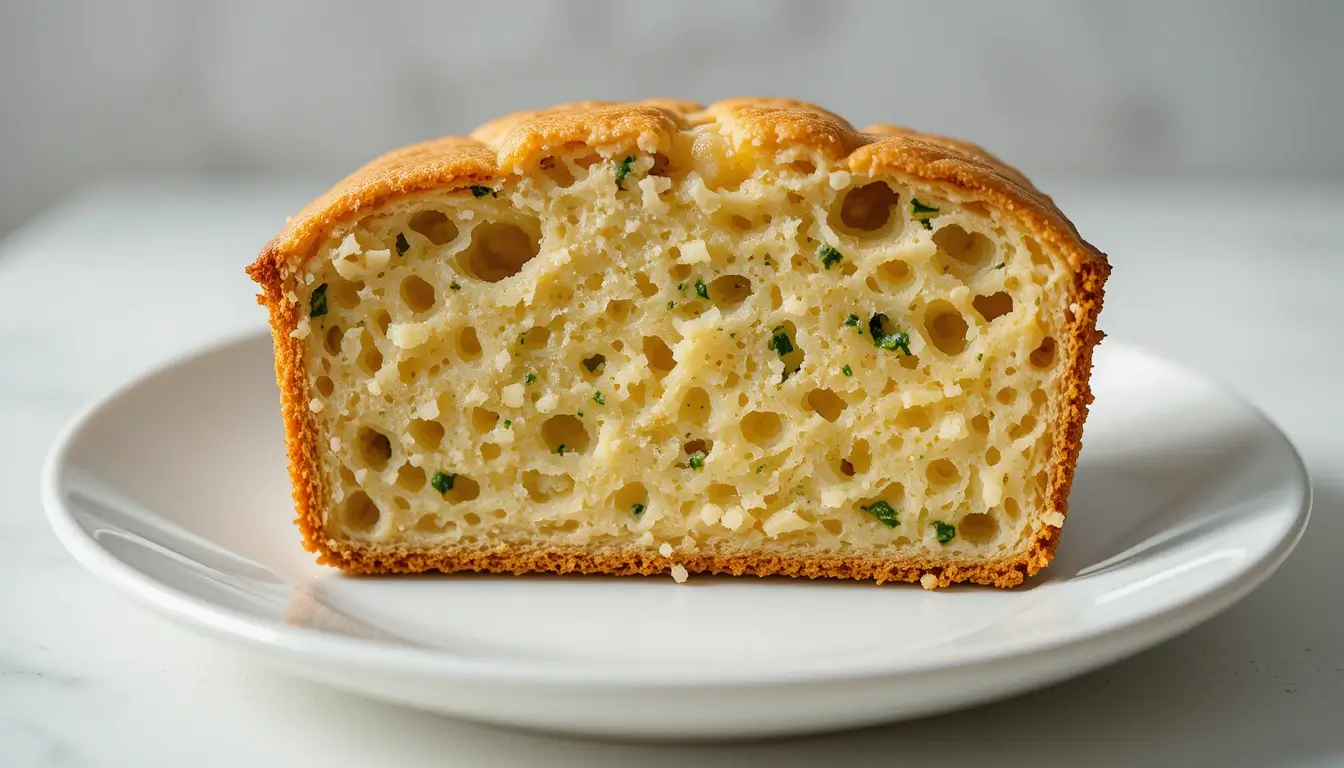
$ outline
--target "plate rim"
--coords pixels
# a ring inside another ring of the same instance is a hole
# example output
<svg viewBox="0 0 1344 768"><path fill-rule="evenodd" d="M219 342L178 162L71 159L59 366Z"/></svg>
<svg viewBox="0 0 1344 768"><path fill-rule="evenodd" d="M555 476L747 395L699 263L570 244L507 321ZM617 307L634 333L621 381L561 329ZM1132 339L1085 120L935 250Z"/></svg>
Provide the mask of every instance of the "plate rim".
<svg viewBox="0 0 1344 768"><path fill-rule="evenodd" d="M669 674L626 666L603 667L550 660L463 657L438 649L399 645L272 622L243 614L178 590L130 566L107 550L76 520L62 493L70 452L98 416L147 383L214 355L271 339L268 330L250 330L200 344L138 372L78 409L62 428L49 448L41 469L41 497L47 520L63 547L88 571L180 624L212 637L243 643L253 649L311 662L358 664L362 670L427 675L475 683L517 683L653 689L712 689L837 683L933 674L952 668L962 671L1032 660L1065 650L1083 653L1095 667L1148 648L1184 632L1229 608L1273 575L1299 543L1309 523L1314 490L1302 455L1279 425L1239 391L1140 346L1107 337L1106 350L1138 355L1178 375L1192 378L1228 397L1255 418L1285 453L1293 474L1284 485L1297 493L1297 507L1292 524L1281 538L1222 582L1135 620L1003 647L990 647L950 657L883 658L857 665L795 670L773 667L714 672L712 676L694 677L681 670Z"/></svg>

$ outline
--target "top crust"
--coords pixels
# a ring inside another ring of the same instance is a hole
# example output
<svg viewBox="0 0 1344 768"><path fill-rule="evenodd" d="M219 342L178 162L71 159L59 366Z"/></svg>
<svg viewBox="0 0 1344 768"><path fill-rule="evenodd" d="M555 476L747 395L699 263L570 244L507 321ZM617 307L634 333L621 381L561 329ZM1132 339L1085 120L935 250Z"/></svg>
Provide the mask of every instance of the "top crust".
<svg viewBox="0 0 1344 768"><path fill-rule="evenodd" d="M492 185L513 176L536 173L541 160L564 149L586 146L608 157L636 150L651 153L667 150L674 132L715 122L741 155L766 154L793 147L817 153L856 172L873 176L902 175L975 193L1019 220L1023 227L1056 249L1076 272L1087 266L1109 273L1105 256L1083 240L1054 204L1018 171L975 144L884 123L858 131L836 114L806 102L777 98L731 98L704 107L685 100L657 99L626 103L585 101L511 114L483 124L466 137L447 137L398 148L366 164L303 209L265 249L249 271L252 276L290 264L301 264L314 253L324 231L399 196L437 188L452 189L479 184Z"/></svg>
<svg viewBox="0 0 1344 768"><path fill-rule="evenodd" d="M992 566L918 568L897 573L851 563L838 570L821 567L789 570L785 565L708 563L708 570L919 581L929 588L963 580L1012 588L1050 563L1058 543L1091 396L1089 381L1093 349L1104 336L1095 328L1110 267L1105 255L1083 240L1066 217L1024 175L975 144L883 123L856 130L840 116L806 102L773 98L735 98L704 107L688 101L661 98L625 104L589 101L512 114L486 123L466 137L447 137L399 148L363 166L292 217L246 271L265 290L258 300L270 310L296 506L307 547L321 553L320 561L357 571L382 572L439 567L343 550L323 535L315 426L308 409L302 344L289 334L298 321L297 311L283 299L283 285L316 251L329 231L402 196L434 189L450 190L499 183L538 172L545 158L585 146L606 158L667 151L676 132L714 123L741 158L775 161L782 152L823 157L854 174L877 178L891 176L960 191L993 207L1068 265L1073 273L1073 301L1062 347L1070 354L1060 382L1060 410L1052 430L1053 452L1045 510L1057 520L1040 526L1028 550ZM655 573L663 566L648 562L612 570L608 562L597 571ZM563 570L584 569L567 560ZM529 568L505 563L503 570ZM497 567L467 563L460 567Z"/></svg>

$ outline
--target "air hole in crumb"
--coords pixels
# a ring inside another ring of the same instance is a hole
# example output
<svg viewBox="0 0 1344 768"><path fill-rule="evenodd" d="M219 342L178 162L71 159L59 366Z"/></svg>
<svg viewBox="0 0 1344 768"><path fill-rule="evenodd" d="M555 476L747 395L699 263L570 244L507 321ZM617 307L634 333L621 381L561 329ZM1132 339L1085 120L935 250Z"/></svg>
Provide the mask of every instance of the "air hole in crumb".
<svg viewBox="0 0 1344 768"><path fill-rule="evenodd" d="M408 224L409 228L423 236L435 245L443 245L455 239L458 234L458 228L443 212L428 210L416 213L409 220Z"/></svg>
<svg viewBox="0 0 1344 768"><path fill-rule="evenodd" d="M648 493L646 488L642 483L634 482L623 486L613 495L613 504L617 512L631 515L638 504L643 507L642 511L647 509L648 499Z"/></svg>
<svg viewBox="0 0 1344 768"><path fill-rule="evenodd" d="M481 524L481 519L479 515L473 512L465 513L462 518L464 523L469 526L477 526Z"/></svg>
<svg viewBox="0 0 1344 768"><path fill-rule="evenodd" d="M986 452L985 456L987 465L992 467L997 465L1001 459L1000 451L996 447L990 446Z"/></svg>
<svg viewBox="0 0 1344 768"><path fill-rule="evenodd" d="M996 400L1000 403L1006 405L1010 405L1015 402L1018 394L1017 389L1010 387L1005 387L996 392Z"/></svg>
<svg viewBox="0 0 1344 768"><path fill-rule="evenodd" d="M1010 438L1016 440L1031 433L1035 428L1037 423L1036 418L1029 413L1024 415L1021 421L1017 424L1010 428L1009 433Z"/></svg>
<svg viewBox="0 0 1344 768"><path fill-rule="evenodd" d="M723 311L736 307L752 294L752 286L750 280L745 277L737 275L725 275L715 279L709 283L707 290L710 301Z"/></svg>
<svg viewBox="0 0 1344 768"><path fill-rule="evenodd" d="M580 360L583 368L588 374L595 375L601 375L606 362L605 356L601 354L596 354Z"/></svg>
<svg viewBox="0 0 1344 768"><path fill-rule="evenodd" d="M498 459L501 454L501 449L499 445L494 443L487 442L482 444L480 451L481 456L484 461L490 462Z"/></svg>
<svg viewBox="0 0 1344 768"><path fill-rule="evenodd" d="M315 382L316 389L322 397L330 397L334 390L334 384L331 378L324 376L318 376Z"/></svg>
<svg viewBox="0 0 1344 768"><path fill-rule="evenodd" d="M993 242L986 236L978 232L968 232L959 225L953 224L941 228L934 234L933 239L938 248L954 260L970 266L979 266L987 264L996 251Z"/></svg>
<svg viewBox="0 0 1344 768"><path fill-rule="evenodd" d="M415 523L414 528L417 532L426 533L435 533L440 532L444 529L444 525L437 515L432 513L423 515Z"/></svg>
<svg viewBox="0 0 1344 768"><path fill-rule="evenodd" d="M977 433L986 434L989 432L989 421L987 417L982 414L974 416L971 421L972 427Z"/></svg>
<svg viewBox="0 0 1344 768"><path fill-rule="evenodd" d="M335 356L341 352L341 346L344 333L342 329L338 326L330 326L325 333L324 345L328 355Z"/></svg>
<svg viewBox="0 0 1344 768"><path fill-rule="evenodd" d="M572 185L575 179L567 164L562 160L555 157L545 157L540 163L540 168L545 176L558 187L566 188Z"/></svg>
<svg viewBox="0 0 1344 768"><path fill-rule="evenodd" d="M459 474L454 477L453 488L443 495L446 500L452 503L460 503L476 499L480 493L480 486L476 481L469 477Z"/></svg>
<svg viewBox="0 0 1344 768"><path fill-rule="evenodd" d="M973 544L985 544L994 539L998 533L998 522L994 516L988 513L973 513L965 516L959 521L957 528L958 536Z"/></svg>
<svg viewBox="0 0 1344 768"><path fill-rule="evenodd" d="M817 168L816 163L806 160L798 160L789 163L788 166L793 171L802 175L811 175L816 172Z"/></svg>
<svg viewBox="0 0 1344 768"><path fill-rule="evenodd" d="M965 349L968 326L965 319L957 309L948 302L940 300L932 303L925 312L924 319L925 329L932 344L943 353L949 355L957 355Z"/></svg>
<svg viewBox="0 0 1344 768"><path fill-rule="evenodd" d="M903 285L911 279L911 271L906 261L895 259L882 263L876 270L877 276L884 282L894 286ZM877 284L873 284L868 287L874 291L878 290Z"/></svg>
<svg viewBox="0 0 1344 768"><path fill-rule="evenodd" d="M988 295L977 295L972 302L973 306L986 322L990 322L1000 317L1008 314L1013 310L1014 304L1011 295L1003 291L1001 291Z"/></svg>
<svg viewBox="0 0 1344 768"><path fill-rule="evenodd" d="M960 479L960 472L956 465L948 459L937 459L929 463L926 474L930 483L936 485L945 485L955 482Z"/></svg>
<svg viewBox="0 0 1344 768"><path fill-rule="evenodd" d="M552 497L569 493L573 487L573 479L569 474L549 475L533 470L527 470L522 473L521 482L530 500L537 502L548 502Z"/></svg>
<svg viewBox="0 0 1344 768"><path fill-rule="evenodd" d="M829 533L835 536L839 536L843 534L844 530L844 526L841 521L833 519L825 519L821 524L823 528Z"/></svg>
<svg viewBox="0 0 1344 768"><path fill-rule="evenodd" d="M926 408L922 406L911 406L900 411L897 417L897 425L904 429L912 429L920 431L928 431L932 425L932 420Z"/></svg>
<svg viewBox="0 0 1344 768"><path fill-rule="evenodd" d="M680 407L680 418L698 426L702 426L708 421L711 411L711 405L709 396L703 388L693 387L687 391L682 400Z"/></svg>
<svg viewBox="0 0 1344 768"><path fill-rule="evenodd" d="M641 295L645 298L650 298L658 293L658 288L644 273L636 273L635 277L636 285Z"/></svg>
<svg viewBox="0 0 1344 768"><path fill-rule="evenodd" d="M1021 513L1021 509L1016 499L1012 497L1009 497L1004 500L1004 508L1007 515L1012 519L1017 519Z"/></svg>
<svg viewBox="0 0 1344 768"><path fill-rule="evenodd" d="M901 367L907 370L913 370L917 368L920 362L918 357L913 355L907 356L902 354L899 358L899 363Z"/></svg>
<svg viewBox="0 0 1344 768"><path fill-rule="evenodd" d="M740 215L733 215L730 220L733 227L740 231L748 231L753 229L753 222L749 219Z"/></svg>
<svg viewBox="0 0 1344 768"><path fill-rule="evenodd" d="M1049 368L1054 362L1056 354L1056 341L1051 337L1046 337L1036 349L1030 355L1030 361L1033 366L1040 369Z"/></svg>
<svg viewBox="0 0 1344 768"><path fill-rule="evenodd" d="M848 405L845 401L830 389L815 389L810 391L806 397L806 401L809 407L828 422L835 422Z"/></svg>
<svg viewBox="0 0 1344 768"><path fill-rule="evenodd" d="M551 334L550 329L544 326L534 327L521 334L521 346L526 350L533 351L545 348Z"/></svg>
<svg viewBox="0 0 1344 768"><path fill-rule="evenodd" d="M443 425L436 421L429 421L416 418L411 420L407 430L415 442L423 448L430 449L437 449L446 433Z"/></svg>
<svg viewBox="0 0 1344 768"><path fill-rule="evenodd" d="M434 288L427 282L417 275L408 275L401 283L399 292L402 300L413 312L422 313L432 308L436 301L436 293Z"/></svg>
<svg viewBox="0 0 1344 768"><path fill-rule="evenodd" d="M634 306L632 302L622 299L608 301L605 312L609 316L614 320L618 322L623 322L629 317L633 310Z"/></svg>
<svg viewBox="0 0 1344 768"><path fill-rule="evenodd" d="M515 224L501 223L483 223L472 231L471 244L459 258L464 270L473 277L488 282L498 282L519 273L525 264L538 255L539 243L536 237Z"/></svg>
<svg viewBox="0 0 1344 768"><path fill-rule="evenodd" d="M1037 388L1032 391L1031 396L1031 401L1035 407L1040 408L1045 406L1047 402L1047 395L1043 389Z"/></svg>
<svg viewBox="0 0 1344 768"><path fill-rule="evenodd" d="M478 359L482 353L482 348L477 335L476 328L468 326L459 331L457 337L457 346L460 356L465 360L471 360Z"/></svg>
<svg viewBox="0 0 1344 768"><path fill-rule="evenodd" d="M839 213L839 222L843 230L862 236L877 232L885 228L891 219L892 209L899 204L899 196L885 182L873 182L849 191L842 200Z"/></svg>
<svg viewBox="0 0 1344 768"><path fill-rule="evenodd" d="M329 285L327 296L340 308L351 309L359 305L360 299L358 292L364 288L364 283L360 281L333 280Z"/></svg>
<svg viewBox="0 0 1344 768"><path fill-rule="evenodd" d="M382 368L383 358L370 333L366 329L361 331L360 338L360 352L357 359L357 364L363 373L371 376L375 374Z"/></svg>
<svg viewBox="0 0 1344 768"><path fill-rule="evenodd" d="M840 462L840 473L848 477L851 477L855 475L855 468L852 462L848 459L842 459Z"/></svg>
<svg viewBox="0 0 1344 768"><path fill-rule="evenodd" d="M782 293L778 286L773 286L772 284L770 292L771 309L776 310L782 307L783 298Z"/></svg>
<svg viewBox="0 0 1344 768"><path fill-rule="evenodd" d="M394 504L399 510L404 511L409 510L411 505L405 497L398 495L394 497Z"/></svg>
<svg viewBox="0 0 1344 768"><path fill-rule="evenodd" d="M385 310L379 310L376 314L374 320L380 334L386 336L389 327L391 322L391 315Z"/></svg>
<svg viewBox="0 0 1344 768"><path fill-rule="evenodd" d="M499 414L479 406L472 409L471 422L473 432L479 435L489 432L494 429L499 419Z"/></svg>
<svg viewBox="0 0 1344 768"><path fill-rule="evenodd" d="M720 483L710 484L706 491L706 496L710 502L722 508L737 503L739 496L737 489L731 485Z"/></svg>
<svg viewBox="0 0 1344 768"><path fill-rule="evenodd" d="M380 519L381 513L378 507L364 491L356 491L346 498L342 506L341 518L350 529L361 531L367 531L375 527Z"/></svg>
<svg viewBox="0 0 1344 768"><path fill-rule="evenodd" d="M359 455L369 467L377 471L381 471L387 467L391 454L391 443L387 436L371 428L363 427L357 431L357 443Z"/></svg>
<svg viewBox="0 0 1344 768"><path fill-rule="evenodd" d="M653 336L643 338L643 352L656 376L661 379L676 366L676 361L671 350L661 338Z"/></svg>
<svg viewBox="0 0 1344 768"><path fill-rule="evenodd" d="M781 325L782 332L787 335L792 349L779 356L784 364L783 379L786 379L800 369L805 358L805 353L802 346L802 341L793 322L788 320ZM780 330L772 331L772 343ZM777 347L774 351L777 355L779 351Z"/></svg>
<svg viewBox="0 0 1344 768"><path fill-rule="evenodd" d="M408 464L404 464L397 470L396 483L397 486L407 491L414 493L419 491L425 487L426 483L426 472L421 468Z"/></svg>
<svg viewBox="0 0 1344 768"><path fill-rule="evenodd" d="M714 444L712 440L701 438L686 441L683 445L683 453L688 457L698 453L707 457L712 451Z"/></svg>
<svg viewBox="0 0 1344 768"><path fill-rule="evenodd" d="M574 453L586 453L590 446L590 436L584 423L574 416L565 414L551 417L544 422L541 429L542 438L551 453L560 453L563 445L563 455Z"/></svg>
<svg viewBox="0 0 1344 768"><path fill-rule="evenodd" d="M767 411L752 411L745 415L739 425L744 438L755 445L766 446L776 440L782 432L782 420L778 414Z"/></svg>
<svg viewBox="0 0 1344 768"><path fill-rule="evenodd" d="M673 265L669 270L669 275L674 281L681 282L686 280L691 276L692 270L690 265L678 263Z"/></svg>
<svg viewBox="0 0 1344 768"><path fill-rule="evenodd" d="M871 466L871 454L869 445L867 441L863 439L855 440L849 457L849 461L856 474L862 474L867 472Z"/></svg>

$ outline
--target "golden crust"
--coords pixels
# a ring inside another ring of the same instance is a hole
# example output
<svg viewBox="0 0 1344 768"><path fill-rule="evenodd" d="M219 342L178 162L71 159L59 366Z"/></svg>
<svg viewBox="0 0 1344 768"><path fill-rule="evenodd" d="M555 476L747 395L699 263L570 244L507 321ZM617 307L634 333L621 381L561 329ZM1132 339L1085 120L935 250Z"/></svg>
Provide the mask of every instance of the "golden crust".
<svg viewBox="0 0 1344 768"><path fill-rule="evenodd" d="M674 133L690 126L715 122L741 154L798 147L846 164L852 173L876 177L896 175L962 190L983 200L1066 260L1074 274L1072 315L1061 346L1069 363L1061 379L1061 409L1054 424L1047 511L1065 514L1091 394L1089 383L1093 350L1103 336L1095 327L1110 266L1105 255L1081 239L1071 222L1024 175L975 144L880 123L857 132L845 119L814 105L787 99L742 98L721 101L702 109L692 102L664 98L628 104L589 101L512 114L482 125L466 137L449 137L403 147L369 162L303 209L263 251L247 272L264 290L257 300L269 309L297 520L308 550L318 552L318 561L358 573L479 570L519 573L534 571L633 574L661 573L677 563L694 572L915 581L932 574L939 586L962 581L1012 588L1050 563L1059 542L1060 528L1041 525L1030 547L1016 556L990 563L958 565L845 556L715 553L677 554L675 560L635 549L596 553L551 546L466 547L426 552L403 546L372 545L327 538L322 521L322 485L301 340L291 336L299 321L298 308L284 300L284 280L314 253L329 230L395 198L421 191L497 183L512 175L533 172L547 156L582 145L609 157L632 151L665 152Z"/></svg>

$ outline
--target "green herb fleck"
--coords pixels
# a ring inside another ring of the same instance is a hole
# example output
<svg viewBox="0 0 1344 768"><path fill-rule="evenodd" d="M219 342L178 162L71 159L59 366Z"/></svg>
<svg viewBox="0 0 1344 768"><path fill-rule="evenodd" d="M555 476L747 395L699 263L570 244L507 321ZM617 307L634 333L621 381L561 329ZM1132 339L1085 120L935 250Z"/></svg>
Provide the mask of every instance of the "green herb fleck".
<svg viewBox="0 0 1344 768"><path fill-rule="evenodd" d="M398 233L395 243L395 246L398 256L404 256L407 251L409 250L410 246L403 233Z"/></svg>
<svg viewBox="0 0 1344 768"><path fill-rule="evenodd" d="M929 206L922 204L916 199L912 198L911 202L912 214L912 218L916 220L921 221L926 230L932 230L932 226L929 219L940 212L937 207Z"/></svg>
<svg viewBox="0 0 1344 768"><path fill-rule="evenodd" d="M869 505L859 507L863 510L870 513L880 522L889 527L894 527L900 524L896 510L889 503L884 500L879 500Z"/></svg>
<svg viewBox="0 0 1344 768"><path fill-rule="evenodd" d="M512 421L510 419L506 419L503 421L503 425L506 429L510 429L512 425Z"/></svg>
<svg viewBox="0 0 1344 768"><path fill-rule="evenodd" d="M852 368L849 364L845 364L840 371L847 377L853 376Z"/></svg>
<svg viewBox="0 0 1344 768"><path fill-rule="evenodd" d="M536 380L536 375L532 372L526 372L524 379L524 383L528 385L533 384Z"/></svg>
<svg viewBox="0 0 1344 768"><path fill-rule="evenodd" d="M983 353L978 353L975 357L975 361L979 362L983 360Z"/></svg>
<svg viewBox="0 0 1344 768"><path fill-rule="evenodd" d="M936 538L939 543L945 544L951 541L956 536L956 529L955 525L942 522L943 521L935 521L934 524L936 531Z"/></svg>
<svg viewBox="0 0 1344 768"><path fill-rule="evenodd" d="M494 190L487 186L473 185L470 189L474 197L479 198L493 194Z"/></svg>
<svg viewBox="0 0 1344 768"><path fill-rule="evenodd" d="M667 307L669 310L674 308L675 307L675 303L674 301L670 301L667 303Z"/></svg>
<svg viewBox="0 0 1344 768"><path fill-rule="evenodd" d="M707 285L701 280L698 277L694 285L696 295L700 298L708 300Z"/></svg>
<svg viewBox="0 0 1344 768"><path fill-rule="evenodd" d="M690 468L693 470L699 470L703 469L706 456L706 452L698 450L690 454L688 463Z"/></svg>
<svg viewBox="0 0 1344 768"><path fill-rule="evenodd" d="M816 255L828 271L833 265L838 263L843 259L843 255L836 249L829 244L823 243L819 245Z"/></svg>
<svg viewBox="0 0 1344 768"><path fill-rule="evenodd" d="M884 329L884 324L889 323L887 316L881 313L877 313L870 318L869 329L874 345L880 348L890 350L900 349L908 356L912 355L909 346L910 339L907 333L899 329L894 329L888 334Z"/></svg>
<svg viewBox="0 0 1344 768"><path fill-rule="evenodd" d="M635 156L628 156L616 166L615 175L615 181L618 188L623 189L623 183L626 178L632 171L635 160Z"/></svg>
<svg viewBox="0 0 1344 768"><path fill-rule="evenodd" d="M461 286L455 281L452 281L449 286L451 290L456 291L461 290Z"/></svg>
<svg viewBox="0 0 1344 768"><path fill-rule="evenodd" d="M584 415L582 411L577 411L576 413L576 417L581 419Z"/></svg>
<svg viewBox="0 0 1344 768"><path fill-rule="evenodd" d="M605 397L602 392L598 391L594 393L593 399L597 404L601 405L605 405L606 403Z"/></svg>
<svg viewBox="0 0 1344 768"><path fill-rule="evenodd" d="M684 292L685 287L685 283L679 283L677 286L677 290L680 292Z"/></svg>
<svg viewBox="0 0 1344 768"><path fill-rule="evenodd" d="M631 514L637 517L642 515L645 511L646 505L642 503L636 503L632 505Z"/></svg>
<svg viewBox="0 0 1344 768"><path fill-rule="evenodd" d="M849 314L845 320L844 323L845 326L853 327L857 327L859 323L859 317L855 314Z"/></svg>
<svg viewBox="0 0 1344 768"><path fill-rule="evenodd" d="M729 333L730 339L735 339L736 334L735 332L731 332Z"/></svg>
<svg viewBox="0 0 1344 768"><path fill-rule="evenodd" d="M431 483L432 488L442 495L452 490L454 486L455 475L438 471L432 476Z"/></svg>
<svg viewBox="0 0 1344 768"><path fill-rule="evenodd" d="M770 341L767 346L774 351L781 357L791 353L795 349L786 331L783 326L775 327Z"/></svg>
<svg viewBox="0 0 1344 768"><path fill-rule="evenodd" d="M565 444L559 444L556 449L556 453L561 456L563 456L566 448Z"/></svg>
<svg viewBox="0 0 1344 768"><path fill-rule="evenodd" d="M326 315L328 310L326 293L328 287L326 283L321 283L312 293L310 297L310 318L317 318Z"/></svg>
<svg viewBox="0 0 1344 768"><path fill-rule="evenodd" d="M1006 266L1006 262L1001 262L996 265L993 268L996 270L1002 269Z"/></svg>
<svg viewBox="0 0 1344 768"><path fill-rule="evenodd" d="M765 468L764 465L761 465L756 468L756 473L762 473Z"/></svg>

